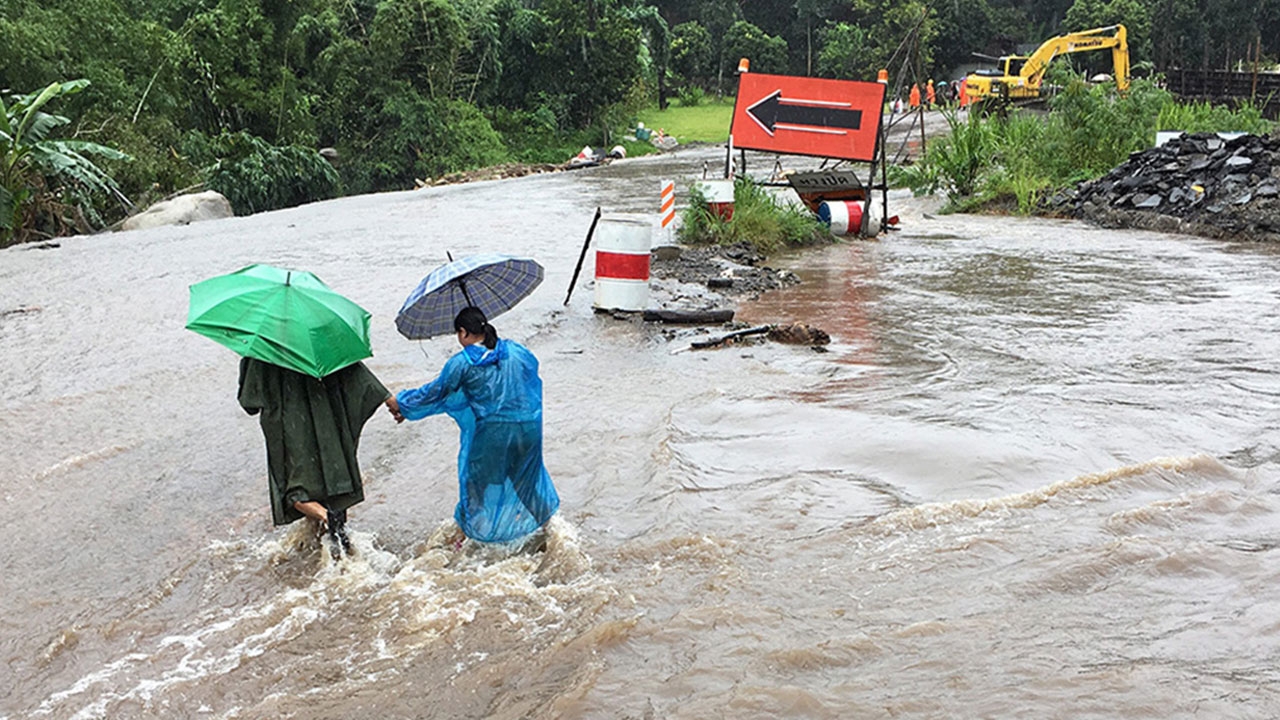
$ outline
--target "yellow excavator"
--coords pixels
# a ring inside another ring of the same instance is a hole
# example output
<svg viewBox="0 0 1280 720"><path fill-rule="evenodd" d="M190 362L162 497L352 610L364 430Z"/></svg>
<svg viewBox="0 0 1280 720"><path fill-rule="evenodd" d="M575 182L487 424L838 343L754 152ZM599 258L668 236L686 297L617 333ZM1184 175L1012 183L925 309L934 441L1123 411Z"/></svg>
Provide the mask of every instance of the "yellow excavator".
<svg viewBox="0 0 1280 720"><path fill-rule="evenodd" d="M1107 49L1111 50L1114 68L1114 77L1118 90L1125 91L1129 86L1129 55L1126 30L1122 24L1061 35L1048 40L1029 56L1004 56L996 59L1000 66L993 70L981 70L967 76L965 80L965 92L971 102L994 98L1001 101L1028 100L1040 98L1044 73L1053 59L1064 54Z"/></svg>

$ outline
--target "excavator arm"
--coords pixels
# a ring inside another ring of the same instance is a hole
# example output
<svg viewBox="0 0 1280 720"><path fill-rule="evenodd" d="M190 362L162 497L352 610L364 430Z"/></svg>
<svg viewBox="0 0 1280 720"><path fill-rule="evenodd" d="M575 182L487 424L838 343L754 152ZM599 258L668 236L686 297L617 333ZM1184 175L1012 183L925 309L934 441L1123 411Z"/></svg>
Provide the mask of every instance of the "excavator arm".
<svg viewBox="0 0 1280 720"><path fill-rule="evenodd" d="M981 71L966 77L966 94L974 101L992 97L1004 99L1038 99L1044 74L1053 59L1064 54L1111 49L1115 78L1119 90L1124 91L1129 88L1129 57L1126 29L1122 24L1072 33L1052 38L1044 43L1030 57L1008 56L1001 58L1002 67L994 73Z"/></svg>
<svg viewBox="0 0 1280 720"><path fill-rule="evenodd" d="M1054 58L1065 54L1106 49L1111 48L1116 82L1119 90L1127 90L1129 85L1129 58L1126 29L1122 24L1067 34L1053 38L1041 45L1025 62L1019 74L1029 87L1039 88L1046 70Z"/></svg>

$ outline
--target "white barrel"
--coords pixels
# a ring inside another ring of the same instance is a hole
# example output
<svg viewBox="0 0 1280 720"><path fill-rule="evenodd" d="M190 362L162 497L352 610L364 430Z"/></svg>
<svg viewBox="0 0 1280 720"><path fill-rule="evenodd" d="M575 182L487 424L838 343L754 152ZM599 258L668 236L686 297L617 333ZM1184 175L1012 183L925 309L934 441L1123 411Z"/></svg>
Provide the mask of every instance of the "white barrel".
<svg viewBox="0 0 1280 720"><path fill-rule="evenodd" d="M630 215L612 214L602 216L596 231L596 247L594 307L603 310L641 311L647 308L649 301L650 256L652 245L652 219L646 215Z"/></svg>
<svg viewBox="0 0 1280 720"><path fill-rule="evenodd" d="M730 179L714 179L712 180L701 180L697 184L699 190L706 200L712 213L726 221L731 220L734 209L734 181Z"/></svg>

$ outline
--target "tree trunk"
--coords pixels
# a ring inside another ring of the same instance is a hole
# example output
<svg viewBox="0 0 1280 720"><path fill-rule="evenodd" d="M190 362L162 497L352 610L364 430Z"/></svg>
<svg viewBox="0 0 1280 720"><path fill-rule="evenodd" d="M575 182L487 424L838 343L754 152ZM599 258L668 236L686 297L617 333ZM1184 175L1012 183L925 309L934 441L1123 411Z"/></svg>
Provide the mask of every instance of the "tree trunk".
<svg viewBox="0 0 1280 720"><path fill-rule="evenodd" d="M807 64L807 76L812 76L812 45L811 20L806 20L806 42Z"/></svg>
<svg viewBox="0 0 1280 720"><path fill-rule="evenodd" d="M657 79L657 86L658 102L660 111L666 110L668 106L666 82L665 80L666 70L665 64L657 67L658 78Z"/></svg>

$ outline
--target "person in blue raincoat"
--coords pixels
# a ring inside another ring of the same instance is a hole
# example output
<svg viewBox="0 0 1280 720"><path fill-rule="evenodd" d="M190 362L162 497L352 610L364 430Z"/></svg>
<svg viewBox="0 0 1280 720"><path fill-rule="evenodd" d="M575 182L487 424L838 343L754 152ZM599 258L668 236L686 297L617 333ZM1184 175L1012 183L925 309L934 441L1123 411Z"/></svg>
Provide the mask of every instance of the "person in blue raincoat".
<svg viewBox="0 0 1280 720"><path fill-rule="evenodd" d="M523 537L542 527L559 508L559 498L542 459L542 387L535 355L515 341L501 339L480 309L468 306L457 315L454 325L462 350L447 361L438 377L420 388L400 391L395 398L397 413L411 421L446 412L460 427L461 445L458 460L459 498L454 517L467 537L484 542L506 542Z"/></svg>

